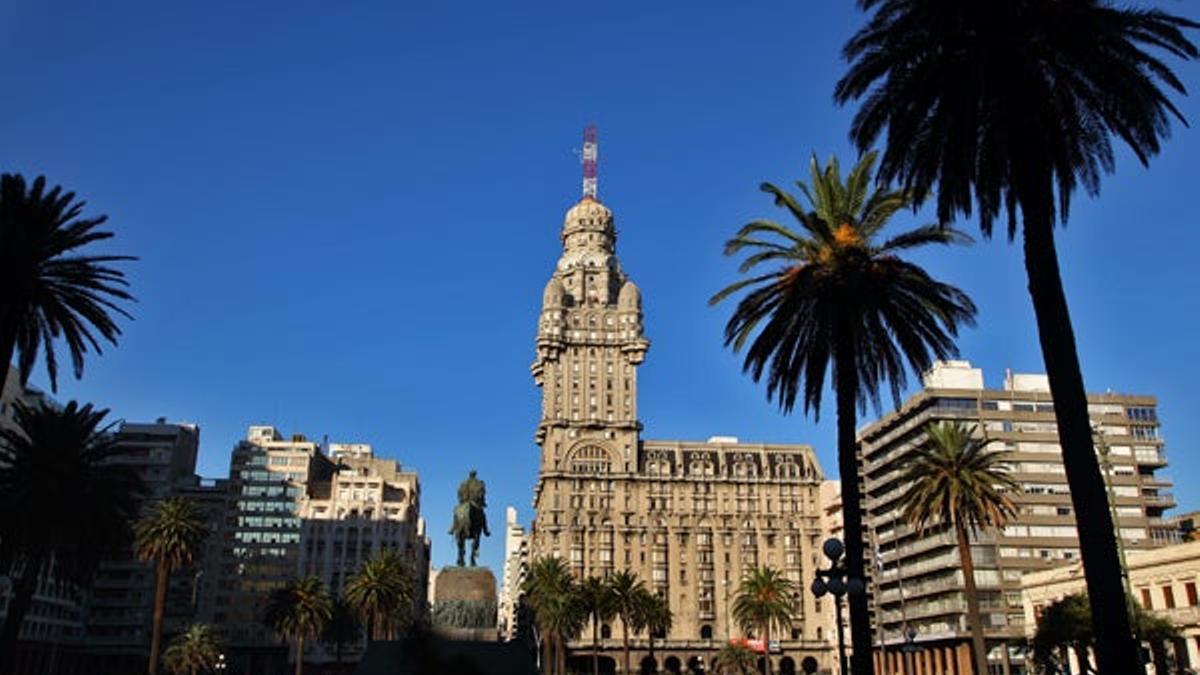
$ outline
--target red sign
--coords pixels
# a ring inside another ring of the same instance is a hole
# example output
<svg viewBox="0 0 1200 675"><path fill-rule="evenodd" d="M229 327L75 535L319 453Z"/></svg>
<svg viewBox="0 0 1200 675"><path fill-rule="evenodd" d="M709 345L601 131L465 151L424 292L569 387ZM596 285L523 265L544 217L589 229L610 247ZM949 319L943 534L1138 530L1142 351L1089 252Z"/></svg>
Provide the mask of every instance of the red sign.
<svg viewBox="0 0 1200 675"><path fill-rule="evenodd" d="M729 641L732 645L744 647L756 653L765 654L767 650L767 644L765 640L754 638L733 638Z"/></svg>

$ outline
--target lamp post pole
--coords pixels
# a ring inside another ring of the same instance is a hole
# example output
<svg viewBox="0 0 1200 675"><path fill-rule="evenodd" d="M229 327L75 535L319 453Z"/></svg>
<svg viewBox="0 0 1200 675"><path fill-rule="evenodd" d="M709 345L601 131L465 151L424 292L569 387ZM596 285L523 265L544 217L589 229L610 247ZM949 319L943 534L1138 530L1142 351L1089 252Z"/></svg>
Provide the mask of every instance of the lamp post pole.
<svg viewBox="0 0 1200 675"><path fill-rule="evenodd" d="M843 559L844 549L843 543L838 538L830 538L825 541L822 547L823 554L830 560L830 568L826 570L817 569L815 578L811 586L811 591L815 597L819 598L828 593L834 597L838 642L839 663L841 675L850 675L845 649L844 632L842 621L842 596L848 594L858 595L864 592L864 583L862 579L849 576Z"/></svg>

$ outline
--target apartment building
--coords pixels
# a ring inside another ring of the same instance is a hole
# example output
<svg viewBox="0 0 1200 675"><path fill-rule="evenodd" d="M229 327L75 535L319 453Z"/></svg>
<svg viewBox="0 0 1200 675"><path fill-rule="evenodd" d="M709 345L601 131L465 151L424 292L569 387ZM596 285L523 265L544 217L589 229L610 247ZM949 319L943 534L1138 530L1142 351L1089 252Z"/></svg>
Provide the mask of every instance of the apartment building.
<svg viewBox="0 0 1200 675"><path fill-rule="evenodd" d="M263 603L270 592L295 576L299 568L301 523L298 513L299 504L311 482L329 481L336 466L322 453L319 445L298 434L287 439L273 426L250 426L246 439L238 442L232 453L228 484L229 498L222 538L223 542L212 607L213 621L224 629L223 638L231 653L230 667L250 675L277 672L286 655L276 636L261 623Z"/></svg>
<svg viewBox="0 0 1200 675"><path fill-rule="evenodd" d="M103 672L119 672L144 665L147 658L152 627L155 571L151 563L138 560L131 546L122 555L103 561L97 570L87 605L86 651L105 667ZM157 502L176 495L178 490L195 482L195 470L200 431L197 425L185 423L170 423L163 417L151 423L121 423L114 434L116 453L111 461L129 468L141 478L145 491L139 510L141 516L148 515ZM188 604L178 601L189 595L188 570L183 570L171 577L168 606L176 613L187 613Z"/></svg>
<svg viewBox="0 0 1200 675"><path fill-rule="evenodd" d="M908 486L900 481L906 457L925 442L924 429L928 423L957 420L976 426L978 435L992 440L994 449L1011 453L1008 466L1023 489L1016 518L1002 530L979 532L971 542L992 671L1005 674L1025 672L1022 643L1027 627L1020 594L1023 574L1077 561L1079 554L1074 515L1063 467L1048 381L1045 376L1007 373L1000 388L986 388L982 371L961 360L937 364L924 378L924 389L908 399L898 410L863 428L859 435L865 507L883 565L875 587L891 672L899 672L904 658L920 662L930 675L953 672L954 664L969 663L969 640L958 555L953 534L940 524L921 534L903 522L901 497ZM1172 526L1162 518L1165 510L1174 506L1170 481L1159 474L1166 463L1154 396L1106 393L1089 395L1089 407L1114 501L1114 513L1124 549L1131 552L1155 548L1172 539ZM905 656L899 649L911 628L918 653Z"/></svg>
<svg viewBox="0 0 1200 675"><path fill-rule="evenodd" d="M339 596L345 584L368 560L384 551L397 551L408 561L414 576L415 593L411 616L419 620L426 612L430 544L420 512L420 483L416 472L403 470L398 461L375 458L371 446L364 444L331 444L328 451L335 468L327 480L312 480L299 501L300 536L299 571L301 575L315 575L322 579L333 596ZM309 660L318 663L333 661L337 655L320 644L308 645ZM366 646L364 641L345 646L341 656L347 663L360 658Z"/></svg>
<svg viewBox="0 0 1200 675"><path fill-rule="evenodd" d="M509 505L506 509L505 540L505 550L501 589L499 594L497 626L502 640L512 640L517 636L519 619L518 612L522 596L521 587L525 579L529 563L529 537L524 526L517 522L517 510Z"/></svg>

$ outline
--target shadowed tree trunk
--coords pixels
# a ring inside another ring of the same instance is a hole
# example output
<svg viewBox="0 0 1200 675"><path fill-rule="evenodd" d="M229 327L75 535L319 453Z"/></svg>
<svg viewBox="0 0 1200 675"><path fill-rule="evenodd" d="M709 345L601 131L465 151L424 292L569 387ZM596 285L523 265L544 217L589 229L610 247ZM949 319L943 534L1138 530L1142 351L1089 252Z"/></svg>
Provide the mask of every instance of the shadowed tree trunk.
<svg viewBox="0 0 1200 675"><path fill-rule="evenodd" d="M956 521L953 525L956 533L959 552L963 575L972 639L972 649L974 653L974 662L977 675L988 675L986 645L983 632L982 620L974 575L973 560L966 528Z"/></svg>
<svg viewBox="0 0 1200 675"><path fill-rule="evenodd" d="M858 468L856 434L857 392L859 384L855 356L847 327L839 326L841 335L837 339L835 355L835 383L837 426L838 464L841 484L843 511L843 528L848 578L864 579L861 498L858 481ZM848 593L852 652L850 668L853 675L872 675L873 669L868 603L865 593Z"/></svg>
<svg viewBox="0 0 1200 675"><path fill-rule="evenodd" d="M152 635L148 667L148 675L156 675L158 667L161 645L162 626L164 614L168 575L166 560L161 558L156 565L156 581L153 612Z"/></svg>
<svg viewBox="0 0 1200 675"><path fill-rule="evenodd" d="M599 623L598 618L594 613L592 617L593 640L592 669L593 675L598 675L599 671Z"/></svg>
<svg viewBox="0 0 1200 675"><path fill-rule="evenodd" d="M622 621L623 642L624 660L624 673L628 675L632 673L630 662L629 622L631 618L626 614L622 614Z"/></svg>
<svg viewBox="0 0 1200 675"><path fill-rule="evenodd" d="M1029 291L1033 302L1042 352L1052 394L1059 438L1079 536L1080 550L1094 625L1096 662L1110 673L1141 673L1138 645L1133 637L1123 585L1115 532L1105 487L1094 448L1086 395L1068 308L1062 283L1053 234L1053 194L1042 187L1054 185L1049 170L1014 170L1014 180L1025 183L1020 194L1027 196L1022 202L1024 251Z"/></svg>
<svg viewBox="0 0 1200 675"><path fill-rule="evenodd" d="M296 651L296 659L294 675L303 675L304 638L300 635L297 640Z"/></svg>

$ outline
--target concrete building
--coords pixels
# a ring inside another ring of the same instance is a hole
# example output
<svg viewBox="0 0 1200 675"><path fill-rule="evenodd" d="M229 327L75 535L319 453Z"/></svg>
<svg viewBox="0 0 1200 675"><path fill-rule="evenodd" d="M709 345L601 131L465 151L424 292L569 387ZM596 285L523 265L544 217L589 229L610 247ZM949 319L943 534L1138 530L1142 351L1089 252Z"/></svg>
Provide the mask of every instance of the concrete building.
<svg viewBox="0 0 1200 675"><path fill-rule="evenodd" d="M252 675L277 672L287 655L278 639L261 622L263 603L270 592L295 576L299 568L301 523L298 513L299 503L311 482L329 482L336 466L322 452L317 444L298 434L287 441L273 426L251 426L245 439L233 448L228 486L229 498L217 584L213 590L213 621L224 630L223 638L231 653L230 668Z"/></svg>
<svg viewBox="0 0 1200 675"><path fill-rule="evenodd" d="M103 561L98 568L88 602L87 621L87 652L113 671L144 666L147 657L152 627L155 572L151 563L137 560L131 547L121 556ZM138 512L143 516L148 514L157 502L176 495L179 489L196 483L195 470L200 430L195 424L168 423L164 417L152 423L121 423L114 435L118 454L113 456L112 462L131 468L141 479L146 490ZM191 585L186 577L193 571L185 570L171 576L167 605L174 613L190 614Z"/></svg>
<svg viewBox="0 0 1200 675"><path fill-rule="evenodd" d="M777 567L806 589L819 555L822 522L817 495L823 475L810 446L747 444L730 437L714 437L706 441L643 441L637 407L637 371L650 345L643 333L641 291L624 275L615 253L616 233L611 210L587 196L567 212L562 231L563 253L543 295L532 374L542 393L541 415L535 438L542 451L534 499L535 516L531 533L531 556L556 555L566 560L577 577L608 575L620 569L635 572L651 590L667 598L675 617L672 631L654 644L656 667L679 672L700 667L711 672L714 654L731 637L743 634L730 621L730 601L742 574L757 564ZM823 636L822 614L810 593L797 593L795 624L783 632L780 652L772 654L775 673L799 672L802 659L812 657L828 668L830 650ZM620 627L609 623L600 630L605 658L620 661ZM649 658L647 634L634 637L635 665ZM590 628L572 647L591 645Z"/></svg>
<svg viewBox="0 0 1200 675"><path fill-rule="evenodd" d="M1183 634L1182 639L1171 646L1171 653L1180 672L1200 664L1200 569L1200 542L1189 542L1157 549L1132 552L1127 557L1127 566L1133 598L1144 607L1174 623ZM1025 634L1032 639L1041 612L1046 606L1070 594L1086 593L1086 586L1080 562L1076 561L1068 565L1024 575L1021 586ZM1076 661L1072 661L1073 672L1081 672Z"/></svg>
<svg viewBox="0 0 1200 675"><path fill-rule="evenodd" d="M515 639L518 629L518 610L522 596L521 587L525 579L529 563L529 537L524 527L517 522L517 510L510 505L506 510L505 543L504 563L501 589L499 594L497 627L501 638L505 641Z"/></svg>
<svg viewBox="0 0 1200 675"><path fill-rule="evenodd" d="M55 579L52 563L38 573L39 580L28 612L21 626L14 668L16 674L51 672L64 673L80 673L85 666L79 652L84 636L85 595L77 586ZM54 401L43 392L31 386L21 386L16 368L7 367L6 376L0 388L0 429L14 427L15 403L32 406L45 402L54 405ZM5 573L0 573L0 623L5 619L14 588L14 579Z"/></svg>
<svg viewBox="0 0 1200 675"><path fill-rule="evenodd" d="M330 456L337 463L328 480L312 480L299 500L300 540L299 571L301 575L316 575L324 581L333 597L340 596L345 583L363 564L383 551L399 551L410 564L414 574L415 597L411 615L419 620L425 611L430 545L420 513L420 485L417 473L402 470L398 462L374 457L371 446L364 444L330 444ZM318 663L334 661L335 654L317 642L307 647L310 661ZM365 640L343 649L342 660L352 662L360 658L365 648Z"/></svg>
<svg viewBox="0 0 1200 675"><path fill-rule="evenodd" d="M953 672L954 664L969 663L969 640L958 555L953 535L940 525L918 534L902 521L900 498L907 486L899 481L906 457L925 442L924 428L931 422L958 420L978 426L978 433L994 441L993 448L1012 453L1008 466L1023 489L1016 518L1001 531L984 531L974 538L972 548L991 665L998 673L1023 673L1023 650L1019 645L1027 630L1021 602L1021 575L1078 560L1079 553L1074 514L1064 472L1049 387L1045 375L1007 374L1001 389L986 388L982 372L963 360L937 364L924 378L924 389L907 400L898 410L863 428L859 434L868 529L875 531L884 567L876 583L885 639L892 649L890 672L900 672L900 647L907 629L916 630L915 642L923 651L910 657L931 665L930 675ZM1163 512L1174 505L1170 481L1156 474L1166 463L1153 396L1111 394L1089 394L1089 409L1100 440L1099 449L1112 462L1108 473L1120 535L1128 552L1154 548L1169 540L1171 526L1163 520Z"/></svg>

